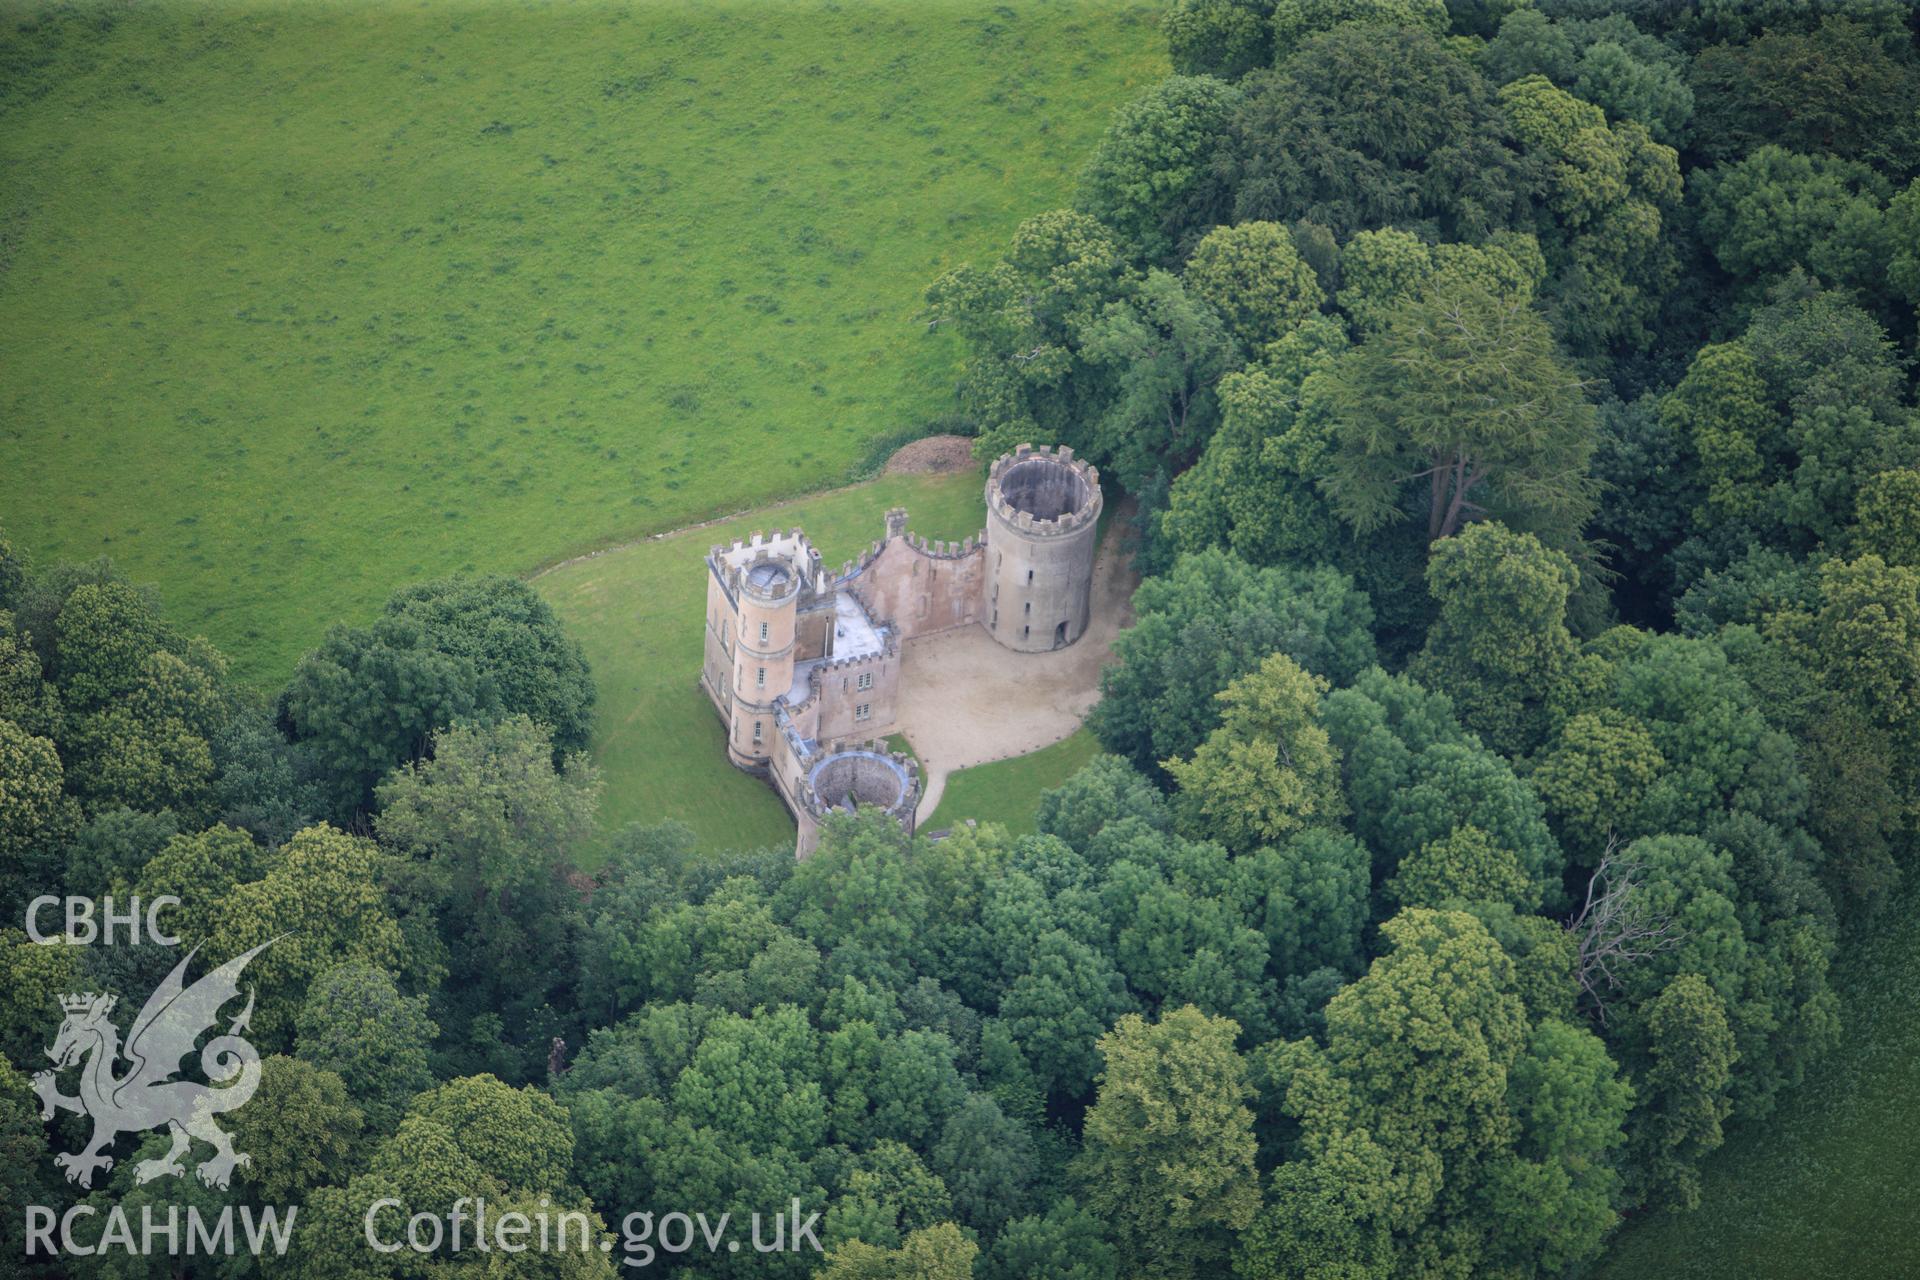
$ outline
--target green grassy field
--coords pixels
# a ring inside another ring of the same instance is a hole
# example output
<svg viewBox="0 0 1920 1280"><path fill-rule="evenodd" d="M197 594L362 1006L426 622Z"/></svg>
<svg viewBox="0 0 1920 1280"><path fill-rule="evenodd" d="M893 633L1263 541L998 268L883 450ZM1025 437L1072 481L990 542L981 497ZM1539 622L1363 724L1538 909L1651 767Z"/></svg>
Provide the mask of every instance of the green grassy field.
<svg viewBox="0 0 1920 1280"><path fill-rule="evenodd" d="M719 719L697 684L702 658L706 578L702 560L710 547L761 530L802 525L829 565L837 566L884 533L884 512L893 505L908 507L913 530L932 538L957 539L980 531L985 516L980 473L932 477L892 476L777 507L748 518L650 540L566 564L535 579L535 585L582 644L593 670L599 695L592 753L608 781L601 812L603 830L634 821L683 820L696 831L705 850L791 843L793 822L769 785L729 766Z"/></svg>
<svg viewBox="0 0 1920 1280"><path fill-rule="evenodd" d="M1060 203L1112 108L1165 70L1156 5L1130 0L838 0L732 0L677 3L174 3L46 7L0 0L0 520L35 558L112 556L132 577L156 583L179 623L213 638L249 682L271 689L332 620L366 618L396 585L449 571L522 571L584 550L841 483L884 441L948 413L958 346L918 319L924 285L954 263L995 253L1019 219Z"/></svg>
<svg viewBox="0 0 1920 1280"><path fill-rule="evenodd" d="M1613 1280L1880 1280L1920 1275L1920 1210L1913 1195L1915 1170L1920 1168L1920 999L1920 895L1908 892L1869 937L1851 943L1834 977L1845 1004L1843 1042L1772 1117L1741 1127L1707 1163L1701 1209L1689 1215L1660 1215L1628 1225L1593 1275Z"/></svg>
<svg viewBox="0 0 1920 1280"><path fill-rule="evenodd" d="M1099 744L1090 730L1083 728L1062 741L1024 756L958 771L948 778L938 806L924 828L930 831L945 830L969 818L1000 823L1015 835L1035 832L1034 813L1042 792L1058 786L1099 753Z"/></svg>

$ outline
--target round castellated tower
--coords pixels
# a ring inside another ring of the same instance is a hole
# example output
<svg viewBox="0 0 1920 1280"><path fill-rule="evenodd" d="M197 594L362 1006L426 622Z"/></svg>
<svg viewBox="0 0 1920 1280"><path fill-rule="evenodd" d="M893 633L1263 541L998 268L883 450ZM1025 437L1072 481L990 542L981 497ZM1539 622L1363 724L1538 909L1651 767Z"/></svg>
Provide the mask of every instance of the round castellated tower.
<svg viewBox="0 0 1920 1280"><path fill-rule="evenodd" d="M1022 444L1014 453L1003 455L992 465L986 487L988 579L987 623L991 635L1004 646L1020 652L1046 651L1074 643L1087 627L1102 498L1097 470L1074 456L1070 447L1036 449Z"/></svg>
<svg viewBox="0 0 1920 1280"><path fill-rule="evenodd" d="M797 857L804 859L817 848L820 825L830 813L866 806L881 808L900 823L909 837L914 833L915 811L922 793L918 764L912 757L890 750L882 741L851 745L813 759L804 780L798 821Z"/></svg>
<svg viewBox="0 0 1920 1280"><path fill-rule="evenodd" d="M770 550L744 565L739 576L739 630L734 651L733 708L729 747L736 764L759 766L766 765L776 731L773 702L788 691L793 681L797 605L803 578L802 567L786 553Z"/></svg>

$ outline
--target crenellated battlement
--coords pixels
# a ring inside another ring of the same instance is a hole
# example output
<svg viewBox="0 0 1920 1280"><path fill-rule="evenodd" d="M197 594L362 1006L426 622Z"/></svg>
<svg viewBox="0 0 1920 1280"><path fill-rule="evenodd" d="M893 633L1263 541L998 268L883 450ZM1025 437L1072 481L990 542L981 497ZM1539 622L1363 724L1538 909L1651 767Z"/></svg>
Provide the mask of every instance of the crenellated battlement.
<svg viewBox="0 0 1920 1280"><path fill-rule="evenodd" d="M821 556L798 526L788 530L776 530L770 534L756 530L746 539L735 539L730 545L712 544L707 557L708 564L732 598L739 599L743 594L763 603L781 603L804 589L813 592L821 591Z"/></svg>
<svg viewBox="0 0 1920 1280"><path fill-rule="evenodd" d="M886 545L886 539L875 541L855 559L844 562L834 580L835 584L842 584L866 570L882 552Z"/></svg>
<svg viewBox="0 0 1920 1280"><path fill-rule="evenodd" d="M930 539L907 531L905 527L906 512L900 508L888 513L887 536L873 542L855 559L844 561L831 580L833 584L844 584L864 573L895 539L921 556L936 560L963 560L984 551L988 536L986 529L959 541Z"/></svg>
<svg viewBox="0 0 1920 1280"><path fill-rule="evenodd" d="M817 819L861 805L881 808L904 821L910 821L920 795L921 783L918 762L908 755L891 750L885 742L876 740L840 746L837 750L818 753L807 760L799 798L807 813Z"/></svg>
<svg viewBox="0 0 1920 1280"><path fill-rule="evenodd" d="M857 674L864 669L876 668L897 657L898 647L894 637L890 631L886 636L881 650L851 657L820 660L807 672L809 693L801 706L809 705L820 696L828 678L837 674Z"/></svg>
<svg viewBox="0 0 1920 1280"><path fill-rule="evenodd" d="M1097 468L1076 457L1071 446L1038 447L1023 443L1010 453L1001 455L990 468L985 497L991 513L1009 526L1031 536L1055 536L1081 529L1098 520L1103 504Z"/></svg>
<svg viewBox="0 0 1920 1280"><path fill-rule="evenodd" d="M983 549L987 535L983 529L979 534L972 535L960 541L940 540L930 540L911 533L905 534L903 540L907 546L929 559L957 560L967 558Z"/></svg>

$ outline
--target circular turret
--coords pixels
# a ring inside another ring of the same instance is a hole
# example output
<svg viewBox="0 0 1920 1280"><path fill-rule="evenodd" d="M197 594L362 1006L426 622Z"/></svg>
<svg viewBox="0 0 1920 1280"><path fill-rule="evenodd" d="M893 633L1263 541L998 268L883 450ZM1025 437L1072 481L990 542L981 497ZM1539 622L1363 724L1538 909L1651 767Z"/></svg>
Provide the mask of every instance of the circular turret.
<svg viewBox="0 0 1920 1280"><path fill-rule="evenodd" d="M1076 642L1087 626L1102 499L1097 469L1074 457L1071 447L1038 448L1025 444L994 462L986 486L989 593L987 616L989 634L1008 648L1024 652L1047 651Z"/></svg>
<svg viewBox="0 0 1920 1280"><path fill-rule="evenodd" d="M792 560L787 556L769 552L752 561L742 570L741 579L742 593L749 599L766 605L777 606L791 598L798 592L801 578Z"/></svg>
<svg viewBox="0 0 1920 1280"><path fill-rule="evenodd" d="M767 551L745 564L739 572L739 630L734 649L733 693L735 703L730 746L735 762L757 767L766 763L774 730L773 701L788 692L793 682L797 602L804 576L800 565L791 557L779 551Z"/></svg>
<svg viewBox="0 0 1920 1280"><path fill-rule="evenodd" d="M911 835L921 792L918 764L909 756L889 750L881 742L824 753L809 764L802 789L798 855L805 858L817 843L819 822L834 812L851 812L860 806L883 809Z"/></svg>

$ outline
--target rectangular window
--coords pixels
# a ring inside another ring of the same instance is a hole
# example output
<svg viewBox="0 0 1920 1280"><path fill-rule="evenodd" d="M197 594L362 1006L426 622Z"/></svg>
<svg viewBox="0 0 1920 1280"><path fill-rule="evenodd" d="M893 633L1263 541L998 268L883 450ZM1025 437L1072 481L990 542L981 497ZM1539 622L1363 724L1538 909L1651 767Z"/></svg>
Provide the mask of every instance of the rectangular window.
<svg viewBox="0 0 1920 1280"><path fill-rule="evenodd" d="M1023 626L1022 631L1022 635L1023 639L1028 637L1030 630L1030 626Z"/></svg>
<svg viewBox="0 0 1920 1280"><path fill-rule="evenodd" d="M754 723L753 734L753 739L755 743L761 742L763 737L763 721L756 720Z"/></svg>
<svg viewBox="0 0 1920 1280"><path fill-rule="evenodd" d="M1034 570L1030 568L1027 572L1026 580L1030 584L1032 583L1034 575Z"/></svg>
<svg viewBox="0 0 1920 1280"><path fill-rule="evenodd" d="M1024 604L1024 616L1030 616L1031 610L1031 602L1029 601Z"/></svg>
<svg viewBox="0 0 1920 1280"><path fill-rule="evenodd" d="M865 721L870 718L871 710L870 704L866 703L861 703L856 705L855 710L855 717L856 721Z"/></svg>
<svg viewBox="0 0 1920 1280"><path fill-rule="evenodd" d="M872 689L874 677L872 672L863 673L858 677L857 686L862 691Z"/></svg>
<svg viewBox="0 0 1920 1280"><path fill-rule="evenodd" d="M759 626L759 638L762 643L768 642L769 636L769 623L762 621Z"/></svg>
<svg viewBox="0 0 1920 1280"><path fill-rule="evenodd" d="M756 688L764 688L766 683L766 669L764 666L757 668Z"/></svg>

